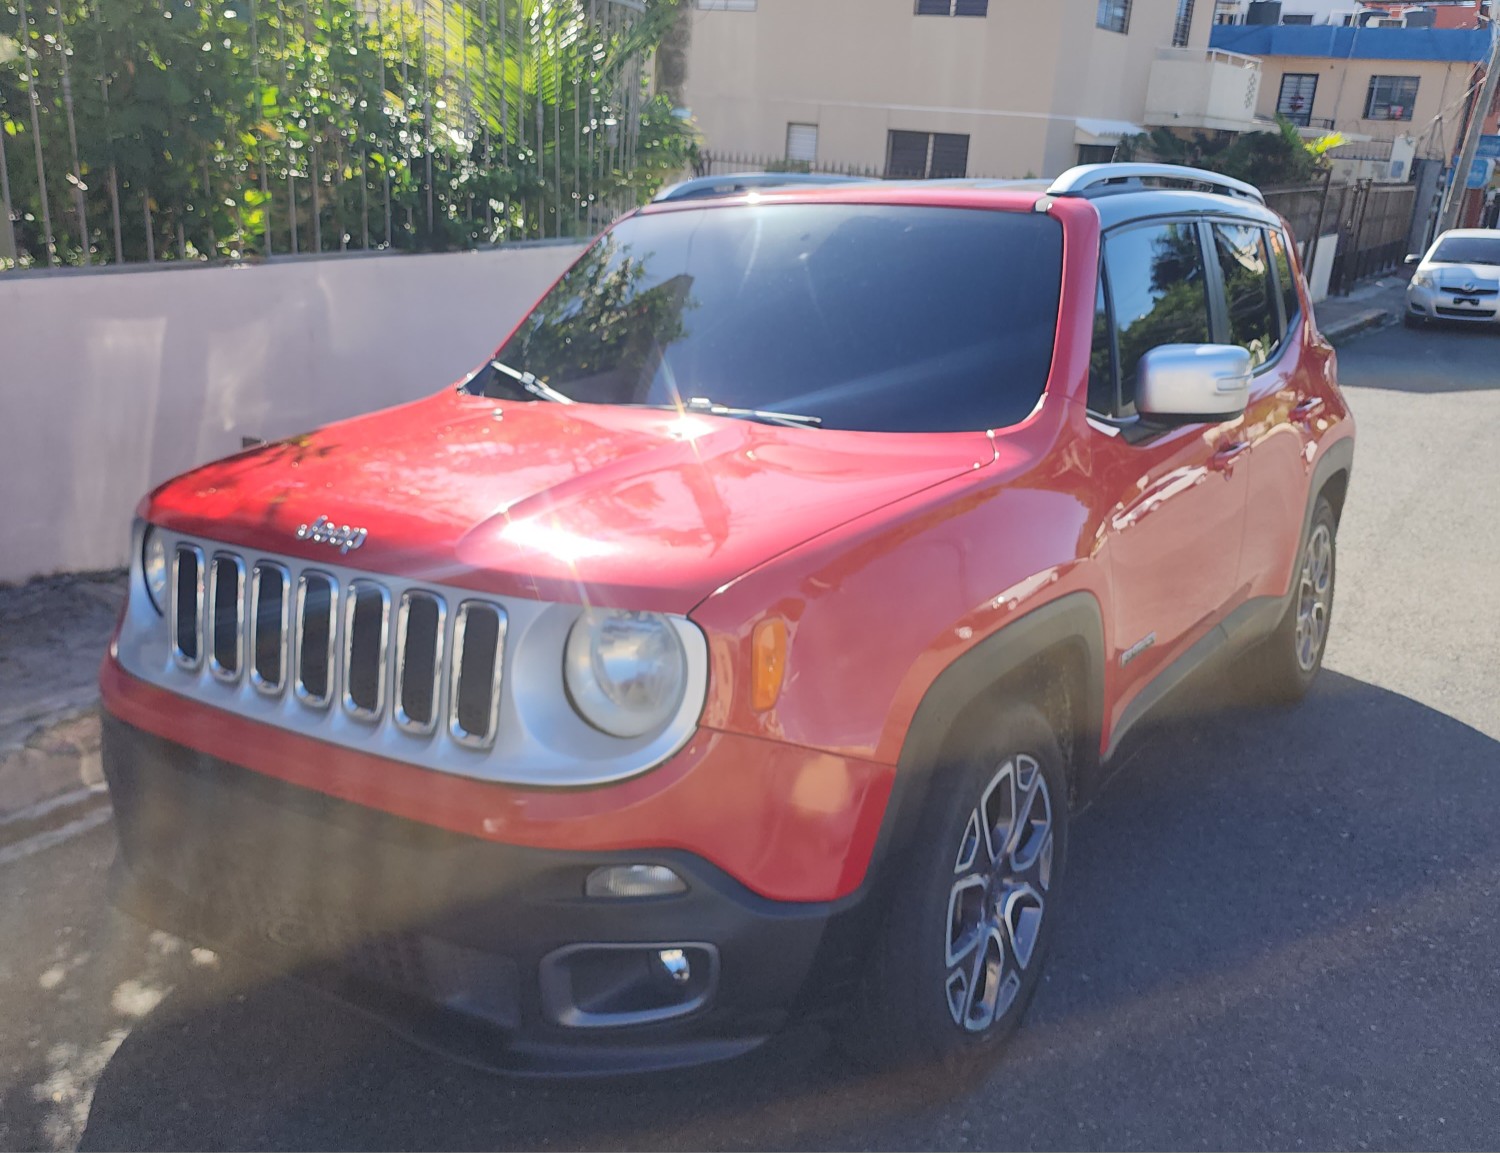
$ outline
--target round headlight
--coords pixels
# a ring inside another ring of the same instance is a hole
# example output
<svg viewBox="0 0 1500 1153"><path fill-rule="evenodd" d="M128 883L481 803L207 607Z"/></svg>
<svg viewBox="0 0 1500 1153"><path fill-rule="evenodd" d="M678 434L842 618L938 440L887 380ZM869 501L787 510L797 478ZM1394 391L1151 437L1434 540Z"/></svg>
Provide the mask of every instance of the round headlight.
<svg viewBox="0 0 1500 1153"><path fill-rule="evenodd" d="M657 614L587 609L572 626L565 649L564 674L567 690L577 712L593 727L619 738L637 738L661 726L674 715L682 703L686 682L686 660L683 647L671 622Z"/></svg>
<svg viewBox="0 0 1500 1153"><path fill-rule="evenodd" d="M147 527L144 537L142 559L144 580L147 592L153 606L159 614L164 613L168 580L168 565L165 545L159 533L153 527Z"/></svg>

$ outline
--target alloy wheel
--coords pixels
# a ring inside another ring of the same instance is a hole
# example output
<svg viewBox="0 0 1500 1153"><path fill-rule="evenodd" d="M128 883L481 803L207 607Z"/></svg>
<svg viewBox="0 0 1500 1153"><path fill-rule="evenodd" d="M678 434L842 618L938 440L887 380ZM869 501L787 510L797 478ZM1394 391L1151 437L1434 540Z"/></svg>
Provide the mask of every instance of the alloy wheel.
<svg viewBox="0 0 1500 1153"><path fill-rule="evenodd" d="M1010 1008L1021 988L1023 976L1035 956L1052 877L1053 813L1051 796L1037 760L1020 753L1006 761L993 776L966 823L954 861L945 946L945 995L954 1023L971 1032L984 1032Z"/></svg>
<svg viewBox="0 0 1500 1153"><path fill-rule="evenodd" d="M1299 581L1295 641L1297 659L1302 672L1311 672L1321 652L1327 631L1331 598L1333 567L1333 549L1331 533L1327 525L1319 523L1315 528L1305 549Z"/></svg>

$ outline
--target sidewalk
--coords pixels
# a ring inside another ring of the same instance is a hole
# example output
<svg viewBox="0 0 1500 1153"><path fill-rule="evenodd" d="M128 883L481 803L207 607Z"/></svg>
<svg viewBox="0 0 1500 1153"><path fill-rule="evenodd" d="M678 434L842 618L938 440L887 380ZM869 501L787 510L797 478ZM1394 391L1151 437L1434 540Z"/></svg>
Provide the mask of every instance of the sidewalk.
<svg viewBox="0 0 1500 1153"><path fill-rule="evenodd" d="M98 813L107 804L100 767L97 672L109 635L125 597L124 573L62 575L0 589L0 857L6 846Z"/></svg>
<svg viewBox="0 0 1500 1153"><path fill-rule="evenodd" d="M1402 273L1394 273L1359 285L1348 296L1330 297L1315 306L1316 319L1324 337L1335 344L1365 330L1398 321L1403 314L1407 277Z"/></svg>

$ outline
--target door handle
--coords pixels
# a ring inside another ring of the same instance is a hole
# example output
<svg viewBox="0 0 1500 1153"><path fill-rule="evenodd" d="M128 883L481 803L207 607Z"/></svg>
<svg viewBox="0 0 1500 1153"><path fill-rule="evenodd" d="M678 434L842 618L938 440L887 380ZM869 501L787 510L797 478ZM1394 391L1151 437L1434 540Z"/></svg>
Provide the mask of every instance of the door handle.
<svg viewBox="0 0 1500 1153"><path fill-rule="evenodd" d="M1304 399L1294 406L1291 411L1291 420L1299 422L1306 421L1323 407L1324 402L1321 398L1313 397Z"/></svg>
<svg viewBox="0 0 1500 1153"><path fill-rule="evenodd" d="M1211 455L1209 463L1210 467L1216 470L1225 471L1231 470L1235 459L1252 447L1249 441L1232 442L1219 448Z"/></svg>

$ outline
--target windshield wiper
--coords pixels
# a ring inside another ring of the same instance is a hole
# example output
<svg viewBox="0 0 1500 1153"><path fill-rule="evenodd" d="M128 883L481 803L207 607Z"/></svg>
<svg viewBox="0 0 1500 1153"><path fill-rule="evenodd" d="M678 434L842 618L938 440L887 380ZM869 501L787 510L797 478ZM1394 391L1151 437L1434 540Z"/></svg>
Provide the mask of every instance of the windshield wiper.
<svg viewBox="0 0 1500 1153"><path fill-rule="evenodd" d="M515 380L529 393L541 399L564 404L575 403L573 399L553 389L530 372L516 369L497 359L490 359L489 367Z"/></svg>
<svg viewBox="0 0 1500 1153"><path fill-rule="evenodd" d="M792 427L815 427L822 425L822 417L723 405L704 397L693 397L688 399L682 407L686 411L753 420ZM655 407L676 408L675 404Z"/></svg>

